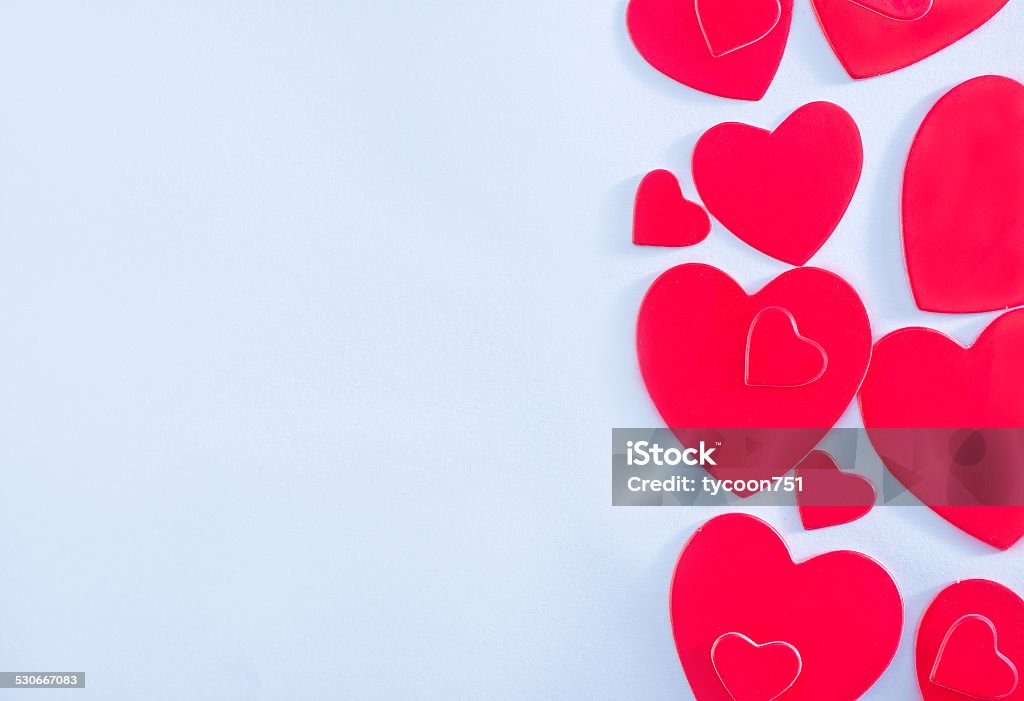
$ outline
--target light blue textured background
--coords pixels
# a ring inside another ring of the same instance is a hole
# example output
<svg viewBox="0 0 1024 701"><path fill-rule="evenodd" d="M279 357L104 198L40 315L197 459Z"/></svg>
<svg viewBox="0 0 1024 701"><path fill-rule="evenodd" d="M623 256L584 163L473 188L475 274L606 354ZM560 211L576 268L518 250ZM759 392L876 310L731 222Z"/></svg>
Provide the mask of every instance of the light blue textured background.
<svg viewBox="0 0 1024 701"><path fill-rule="evenodd" d="M711 261L754 288L785 269L716 228L707 243L689 250L643 250L629 245L631 198L640 175L656 166L676 169L693 195L686 163L697 135L719 121L734 119L771 127L801 103L824 98L845 106L859 121L866 143L866 173L846 220L813 262L849 277L870 306L876 335L909 323L931 324L969 342L992 316L943 317L915 311L902 267L897 211L901 163L917 124L943 90L986 71L1024 79L1024 2L1016 0L992 23L940 56L888 77L855 83L841 71L804 0L798 0L790 45L776 82L762 103L740 103L697 94L657 74L632 50L625 33L623 0L298 2L9 0L0 4L0 662L3 671L85 670L86 691L0 692L0 697L118 701L297 699L686 699L689 695L667 627L667 586L678 547L708 512L610 507L610 428L659 425L634 366L631 324L642 293L657 273L683 260ZM801 532L793 508L764 511L801 557L840 547L862 548L894 570L908 600L908 628L898 659L867 699L913 698L912 645L915 624L932 594L954 579L987 574L1024 591L1022 552L995 553L919 509L878 510L854 525L810 534Z"/></svg>

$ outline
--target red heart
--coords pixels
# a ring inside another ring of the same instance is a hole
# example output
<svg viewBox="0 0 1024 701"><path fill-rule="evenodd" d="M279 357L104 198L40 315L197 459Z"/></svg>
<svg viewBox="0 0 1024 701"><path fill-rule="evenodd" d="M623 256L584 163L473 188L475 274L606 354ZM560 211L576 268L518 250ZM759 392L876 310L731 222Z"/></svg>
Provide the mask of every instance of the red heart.
<svg viewBox="0 0 1024 701"><path fill-rule="evenodd" d="M916 666L919 685L925 701L956 701L964 698L1022 700L1024 696L1017 671L1024 662L1024 603L1017 594L996 582L976 579L958 582L942 591L929 606L922 619L916 638Z"/></svg>
<svg viewBox="0 0 1024 701"><path fill-rule="evenodd" d="M926 117L915 138L908 157L904 179L902 212L904 245L910 281L919 308L939 312L974 312L996 310L1024 304L1024 167L1024 85L1003 76L985 76L962 83L939 100Z"/></svg>
<svg viewBox="0 0 1024 701"><path fill-rule="evenodd" d="M974 31L997 13L1009 0L935 0L930 10L915 21L903 21L863 6L867 2L844 0L812 0L812 4L828 41L848 74L855 79L866 78L898 70L930 56ZM872 4L896 5L894 1L884 2L877 0Z"/></svg>
<svg viewBox="0 0 1024 701"><path fill-rule="evenodd" d="M716 640L711 651L712 663L721 682L735 701L771 701L779 697L794 684L800 673L802 664L798 650L788 643L780 641L758 644L740 633L725 633Z"/></svg>
<svg viewBox="0 0 1024 701"><path fill-rule="evenodd" d="M787 701L853 701L865 693L885 670L895 654L902 631L903 602L895 581L881 565L861 553L842 551L826 553L799 564L793 562L785 542L767 523L746 514L725 514L702 525L685 546L676 565L670 593L670 613L677 652L697 701L734 701L716 671L710 652L724 634L739 633L754 640L785 641L798 651L803 664L794 683L782 696Z"/></svg>
<svg viewBox="0 0 1024 701"><path fill-rule="evenodd" d="M933 0L850 0L855 3L876 12L890 19L902 21L912 21L920 19L926 15L932 8Z"/></svg>
<svg viewBox="0 0 1024 701"><path fill-rule="evenodd" d="M1001 699L1013 692L1018 686L1018 676L1016 666L998 650L998 634L994 624L988 619L977 614L969 614L956 621L946 634L934 663L929 681L937 685L979 699Z"/></svg>
<svg viewBox="0 0 1024 701"><path fill-rule="evenodd" d="M874 348L871 365L860 393L860 408L870 440L890 472L919 499L952 524L971 535L998 548L1007 549L1024 535L1024 486L1019 478L1024 459L1024 444L1019 427L1024 425L1024 365L1021 361L1021 350L1024 346L1024 308L1001 315L981 335L969 349L935 330L920 328L901 329L882 338Z"/></svg>
<svg viewBox="0 0 1024 701"><path fill-rule="evenodd" d="M778 0L695 0L697 18L708 47L714 57L719 57L751 45L767 36L777 25L781 17L781 6Z"/></svg>
<svg viewBox="0 0 1024 701"><path fill-rule="evenodd" d="M649 173L641 180L635 197L633 228L633 243L637 245L674 247L692 246L702 241L710 234L711 224L707 212L699 205L684 198L678 179L668 170L656 170Z"/></svg>
<svg viewBox="0 0 1024 701"><path fill-rule="evenodd" d="M796 321L787 309L779 307L770 307L761 311L755 316L748 333L746 350L745 381L748 386L781 387L800 387L812 383L824 374L827 367L827 354L819 344L800 335Z"/></svg>
<svg viewBox="0 0 1024 701"><path fill-rule="evenodd" d="M825 242L839 224L856 190L863 164L863 152L860 134L854 119L839 106L825 102L814 102L797 109L773 132L736 122L717 125L702 135L695 146L692 165L695 184L708 210L739 238L766 254L794 265L805 264Z"/></svg>
<svg viewBox="0 0 1024 701"><path fill-rule="evenodd" d="M792 16L793 0L779 0L780 15L774 27L762 38L747 46L733 50L725 55L715 56L709 48L710 40L705 38L698 16L695 0L631 0L627 9L627 25L630 36L639 53L655 68L674 80L709 94L738 99L759 100L764 96L779 67L788 37ZM727 18L715 12L715 22L708 18L709 29L716 38L731 31ZM709 0L702 0L702 11L708 14Z"/></svg>
<svg viewBox="0 0 1024 701"><path fill-rule="evenodd" d="M737 429L718 449L716 464L704 466L718 479L737 478L736 466L744 466L743 479L767 479L787 473L817 444L843 413L855 395L865 373L870 355L871 333L866 311L854 288L837 276L816 268L792 269L749 297L738 283L720 270L703 264L684 264L671 269L655 280L641 304L637 325L637 352L644 383L659 413L684 445L709 438L705 429ZM826 353L829 361L825 371L816 381L801 387L764 387L748 385L745 379L747 336L756 314L769 307L785 308L797 322L802 334L815 340ZM760 448L749 455L743 437L755 434ZM764 431L782 427L789 431Z"/></svg>
<svg viewBox="0 0 1024 701"><path fill-rule="evenodd" d="M861 518L872 509L877 495L872 482L863 476L842 471L829 453L817 450L812 452L798 465L795 475L800 480L801 488L796 492L801 522L806 531L849 523Z"/></svg>

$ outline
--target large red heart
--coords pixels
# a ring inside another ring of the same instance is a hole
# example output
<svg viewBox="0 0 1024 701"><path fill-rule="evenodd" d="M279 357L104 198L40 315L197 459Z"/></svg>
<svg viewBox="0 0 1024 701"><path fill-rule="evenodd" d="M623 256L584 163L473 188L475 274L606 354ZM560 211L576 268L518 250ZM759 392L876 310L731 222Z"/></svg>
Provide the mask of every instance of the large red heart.
<svg viewBox="0 0 1024 701"><path fill-rule="evenodd" d="M870 356L871 333L866 310L855 290L837 275L813 267L788 270L751 297L724 272L703 264L684 264L671 269L655 280L642 302L637 321L637 352L642 375L652 400L665 421L685 446L711 438L712 433L701 429L735 429L717 450L716 465L704 465L717 478L769 479L787 473L818 443L851 403L864 376ZM798 326L801 335L814 340L828 357L827 368L815 381L796 387L752 386L745 381L747 338L755 317L768 307L785 309ZM759 442L758 450L748 453L747 437ZM741 476L734 469L744 467Z"/></svg>
<svg viewBox="0 0 1024 701"><path fill-rule="evenodd" d="M705 206L727 228L750 245L766 254L794 265L805 264L825 242L839 224L854 194L862 171L863 151L859 130L853 118L839 106L824 101L805 105L794 112L773 132L736 122L719 124L702 135L695 147L692 163L694 180Z"/></svg>
<svg viewBox="0 0 1024 701"><path fill-rule="evenodd" d="M922 619L916 638L916 666L919 685L925 701L961 701L966 698L1024 701L1024 691L1017 671L1024 668L1024 603L1017 594L996 582L975 579L959 582L943 590L929 606Z"/></svg>
<svg viewBox="0 0 1024 701"><path fill-rule="evenodd" d="M710 94L736 99L759 100L764 96L779 67L788 37L792 16L793 0L779 0L779 18L773 28L762 38L718 56L714 55L702 30L695 0L631 0L627 9L627 25L630 36L639 53L655 68L676 81ZM738 39L726 36L732 29L727 23L723 27L721 13L711 13L705 4L708 23L710 32L727 48ZM755 21L753 30L747 27L746 37L759 26ZM715 0L719 6L723 0Z"/></svg>
<svg viewBox="0 0 1024 701"><path fill-rule="evenodd" d="M707 212L699 205L686 199L683 195L678 179L668 170L655 170L644 176L637 190L634 207L633 244L648 246L683 247L698 244L710 234L711 223Z"/></svg>
<svg viewBox="0 0 1024 701"><path fill-rule="evenodd" d="M898 70L930 56L974 31L997 13L1009 0L934 0L930 10L920 18L910 21L889 17L882 13L864 6L859 0L812 0L812 4L826 36L835 53L850 76L856 79L866 78Z"/></svg>
<svg viewBox="0 0 1024 701"><path fill-rule="evenodd" d="M984 76L962 83L940 99L925 118L911 146L904 177L902 213L904 246L911 285L918 306L923 310L941 312L975 312L1003 309L1024 304L1024 185L1024 85L1002 76Z"/></svg>
<svg viewBox="0 0 1024 701"><path fill-rule="evenodd" d="M900 329L882 338L874 348L871 365L860 393L860 406L868 437L890 472L918 498L946 520L971 535L998 548L1007 549L1024 535L1024 431L1024 364L1021 353L1024 346L1024 309L1006 313L995 320L969 349L935 330L923 328Z"/></svg>
<svg viewBox="0 0 1024 701"><path fill-rule="evenodd" d="M901 636L903 620L903 602L896 584L884 567L861 553L842 551L826 553L799 564L793 562L784 540L767 524L749 515L727 514L708 521L689 539L677 563L670 591L671 622L678 655L697 701L733 701L715 670L711 650L722 636L734 632L755 641L784 641L798 651L802 665L793 685L778 698L788 701L852 701L861 697L874 683L893 659Z"/></svg>

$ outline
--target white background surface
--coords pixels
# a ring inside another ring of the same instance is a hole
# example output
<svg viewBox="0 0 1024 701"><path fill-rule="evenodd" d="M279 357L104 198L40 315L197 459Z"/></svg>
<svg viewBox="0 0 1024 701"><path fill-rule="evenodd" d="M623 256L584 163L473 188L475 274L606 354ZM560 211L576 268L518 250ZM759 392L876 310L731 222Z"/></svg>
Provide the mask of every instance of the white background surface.
<svg viewBox="0 0 1024 701"><path fill-rule="evenodd" d="M4 472L0 501L0 669L86 671L87 691L0 692L3 698L152 699L510 698L688 699L668 626L666 593L677 549L708 512L610 507L610 428L660 425L634 365L632 326L642 293L658 272L687 259L718 264L753 290L785 269L716 227L708 241L690 250L645 250L630 245L631 198L642 173L660 166L676 170L693 197L687 159L699 133L721 120L739 120L770 128L805 101L832 99L854 114L865 136L866 174L843 225L811 263L843 274L863 293L877 335L919 322L971 341L992 316L944 317L915 311L902 265L897 206L902 162L917 124L942 91L987 71L1024 79L1024 2L1015 0L990 24L942 54L896 74L860 83L847 78L827 46L806 0L798 0L790 43L776 82L761 103L743 103L701 95L659 75L634 52L625 34L623 1L363 2L49 2L34 0L0 6L0 319L0 458ZM898 658L867 699L913 699L912 634L929 598L957 577L988 576L1024 591L1021 547L1001 554L959 533L923 508L877 510L858 523L813 534L801 532L794 508L766 511L801 558L835 548L860 548L892 569L907 599L907 628Z"/></svg>

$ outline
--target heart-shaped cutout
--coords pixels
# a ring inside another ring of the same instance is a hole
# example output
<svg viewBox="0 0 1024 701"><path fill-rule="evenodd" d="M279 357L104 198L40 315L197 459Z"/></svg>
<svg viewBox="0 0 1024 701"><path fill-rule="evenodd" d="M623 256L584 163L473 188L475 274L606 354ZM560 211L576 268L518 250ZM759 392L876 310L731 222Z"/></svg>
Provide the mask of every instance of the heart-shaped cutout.
<svg viewBox="0 0 1024 701"><path fill-rule="evenodd" d="M740 123L720 123L701 136L695 147L692 164L696 187L706 207L725 227L748 244L770 256L794 265L805 264L829 238L846 212L860 179L863 163L863 149L859 130L853 118L839 106L825 102L814 102L797 109L773 132Z"/></svg>
<svg viewBox="0 0 1024 701"><path fill-rule="evenodd" d="M933 0L849 0L854 3L890 19L900 21L914 21L923 18L932 8Z"/></svg>
<svg viewBox="0 0 1024 701"><path fill-rule="evenodd" d="M644 382L657 410L684 446L712 439L704 429L736 429L716 451L716 464L704 466L717 479L768 479L785 474L813 449L843 413L857 392L870 358L871 333L866 311L856 291L844 280L824 270L809 268L790 269L750 297L734 279L717 269L703 264L684 264L671 269L654 281L641 304L637 325L637 353ZM812 338L828 356L827 370L813 382L800 387L751 387L745 380L747 338L756 315L771 306L788 310L804 337ZM762 444L756 452L749 454L744 436L753 437ZM768 432L764 428L787 428L791 430Z"/></svg>
<svg viewBox="0 0 1024 701"><path fill-rule="evenodd" d="M827 368L827 354L820 344L801 335L793 315L786 309L779 307L769 307L757 313L748 332L745 361L745 383L750 386L777 387L801 387L812 383L822 376Z"/></svg>
<svg viewBox="0 0 1024 701"><path fill-rule="evenodd" d="M757 0L758 3L775 2L779 9L779 17L767 34L747 45L716 56L711 52L738 41L727 37L733 32L733 27L716 17L714 22L710 7L728 6L727 0L700 0L712 36L725 35L718 49L709 49L710 39L706 38L699 19L696 0L630 0L627 10L627 27L633 44L646 61L659 71L676 81L700 91L723 97L747 100L759 100L764 96L778 69L786 46L792 18L793 0ZM746 33L756 32L760 19ZM744 16L742 25L746 26L749 20Z"/></svg>
<svg viewBox="0 0 1024 701"><path fill-rule="evenodd" d="M779 697L793 701L853 701L861 697L875 682L893 659L902 633L903 602L894 579L881 565L861 553L842 551L827 553L795 564L784 541L776 531L758 518L742 514L725 514L702 525L686 544L677 562L670 591L670 614L677 651L696 701L734 701L724 684L709 652L722 636L739 631L752 640L784 641L798 651L802 664L794 683ZM769 690L760 700L773 699Z"/></svg>
<svg viewBox="0 0 1024 701"><path fill-rule="evenodd" d="M863 476L842 471L829 453L818 450L811 452L797 467L795 476L800 479L801 488L796 492L800 519L806 531L850 523L862 517L872 509L876 499L876 491L871 481Z"/></svg>
<svg viewBox="0 0 1024 701"><path fill-rule="evenodd" d="M880 12L876 9L882 5L893 8L897 0L876 0L870 9L864 6L869 0L812 0L812 5L830 45L848 74L855 79L867 78L895 71L927 58L973 32L1000 11L1009 0L934 0L930 10L912 22L887 16L887 12Z"/></svg>
<svg viewBox="0 0 1024 701"><path fill-rule="evenodd" d="M988 701L1003 699L1010 701L1024 701L1024 688L1020 683L1018 670L1024 662L1024 601L1016 593L1002 585L988 580L975 579L958 582L944 589L929 606L922 619L916 638L916 668L918 680L924 701L955 701L970 698Z"/></svg>
<svg viewBox="0 0 1024 701"><path fill-rule="evenodd" d="M956 621L947 633L941 645L929 679L934 684L977 699L992 700L1002 699L1018 688L1018 673L1015 666L998 648L998 635L995 625L986 617L976 614L968 614Z"/></svg>
<svg viewBox="0 0 1024 701"><path fill-rule="evenodd" d="M904 248L911 285L918 306L923 310L939 312L975 312L997 310L1024 304L1024 165L1024 85L1002 76L983 76L958 85L939 100L926 117L912 143L904 176L902 212Z"/></svg>
<svg viewBox="0 0 1024 701"><path fill-rule="evenodd" d="M711 224L708 214L701 206L684 198L678 179L668 170L655 170L644 176L637 190L634 207L633 234L633 244L648 246L683 247L694 245L704 240L710 232Z"/></svg>
<svg viewBox="0 0 1024 701"><path fill-rule="evenodd" d="M734 701L772 701L787 691L796 681L800 673L802 664L799 653L795 647L783 641L775 641L759 644L742 634L731 632L722 635L715 642L711 650L712 663L720 680Z"/></svg>
<svg viewBox="0 0 1024 701"><path fill-rule="evenodd" d="M711 54L717 58L751 45L764 38L777 26L781 18L782 10L779 0L695 0L697 19Z"/></svg>
<svg viewBox="0 0 1024 701"><path fill-rule="evenodd" d="M1024 365L1021 361L1021 350L1024 346L1024 309L1005 313L987 327L972 346L966 347L930 328L906 328L888 334L875 345L869 370L860 393L860 408L869 439L889 471L922 502L959 529L998 548L1007 549L1024 536L1024 481L1019 478L1024 459L1024 416Z"/></svg>

